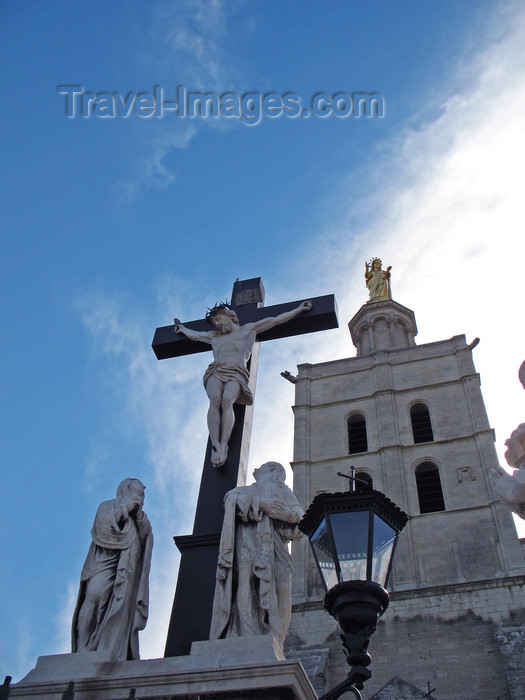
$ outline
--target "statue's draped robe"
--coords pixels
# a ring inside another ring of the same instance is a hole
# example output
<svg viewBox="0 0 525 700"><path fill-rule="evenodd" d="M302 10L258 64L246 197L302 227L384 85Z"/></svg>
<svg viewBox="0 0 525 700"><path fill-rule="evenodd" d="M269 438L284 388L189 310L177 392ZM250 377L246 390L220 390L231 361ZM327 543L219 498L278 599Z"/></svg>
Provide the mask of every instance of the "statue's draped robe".
<svg viewBox="0 0 525 700"><path fill-rule="evenodd" d="M512 474L506 473L498 464L498 469L492 469L491 476L493 486L497 496L509 510L515 513L521 518L525 520L525 465L516 470Z"/></svg>
<svg viewBox="0 0 525 700"><path fill-rule="evenodd" d="M240 385L241 391L236 403L251 406L253 403L253 395L249 387L249 373L246 367L239 365L227 365L221 362L215 361L208 366L203 378L203 383L205 388L210 377L215 376L225 384L230 381L235 381Z"/></svg>
<svg viewBox="0 0 525 700"><path fill-rule="evenodd" d="M491 470L491 478L496 494L507 508L525 520L525 423L521 423L512 433L505 443L506 447L505 457L508 465L515 470L510 474L498 465ZM520 369L520 373L525 365L525 362Z"/></svg>
<svg viewBox="0 0 525 700"><path fill-rule="evenodd" d="M390 278L383 279L384 271L382 270L371 270L370 275L366 281L366 283L370 293L370 300L378 298L378 300L385 299L390 299L391 297Z"/></svg>
<svg viewBox="0 0 525 700"><path fill-rule="evenodd" d="M91 533L92 542L81 575L80 589L72 627L72 652L103 650L112 649L120 660L139 659L138 632L145 627L148 615L149 587L148 581L153 541L150 524L145 514L141 511L136 521L132 516L127 518L121 528L117 520L122 511L116 500L108 500L99 506ZM91 598L95 592L97 602L86 624L87 628L79 635L79 614L85 601L87 584L92 585Z"/></svg>
<svg viewBox="0 0 525 700"><path fill-rule="evenodd" d="M294 525L271 518L260 510L259 500L276 498L285 502L290 514L297 514L297 521L304 512L289 487L265 481L248 486L235 488L225 496L225 515L221 537L210 639L273 633L282 646L290 623L291 613L291 591L292 559L287 547L287 541L301 535Z"/></svg>

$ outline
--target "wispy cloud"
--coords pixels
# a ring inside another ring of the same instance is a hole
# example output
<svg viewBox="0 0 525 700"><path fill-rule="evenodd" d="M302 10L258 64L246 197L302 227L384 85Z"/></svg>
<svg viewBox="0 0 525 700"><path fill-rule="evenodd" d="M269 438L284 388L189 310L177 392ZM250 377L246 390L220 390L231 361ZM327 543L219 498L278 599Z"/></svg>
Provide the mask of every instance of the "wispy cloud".
<svg viewBox="0 0 525 700"><path fill-rule="evenodd" d="M166 63L175 61L179 72L195 89L209 91L220 91L239 77L240 73L234 66L231 55L225 45L229 19L243 3L238 1L208 0L180 0L176 3L168 2L156 2L153 7L153 28L157 35L162 57L157 59Z"/></svg>
<svg viewBox="0 0 525 700"><path fill-rule="evenodd" d="M8 668L6 663L5 672L12 676L13 683L21 679L34 664L34 645L36 636L33 627L31 616L25 609L9 610L6 605L2 612L3 625L5 623L7 629L15 630L14 635L9 639L3 636L0 642L0 650L3 659L9 659L11 664ZM12 649L16 649L16 657L12 656ZM16 621L9 620L16 615Z"/></svg>
<svg viewBox="0 0 525 700"><path fill-rule="evenodd" d="M175 95L177 85L189 86L192 90L219 93L231 88L241 76L225 40L227 35L228 21L242 2L224 2L220 0L180 0L176 3L163 1L151 4L151 22L150 31L153 36L154 54L143 58L157 73L159 81L165 75L170 75L169 98ZM153 126L149 121L148 137L141 136L149 139L146 153L139 159L132 176L117 183L114 189L115 193L124 204L131 205L142 188L166 189L177 180L177 172L165 162L174 151L187 148L203 126L223 130L230 127L224 120L202 119L191 122L166 118Z"/></svg>
<svg viewBox="0 0 525 700"><path fill-rule="evenodd" d="M165 189L175 182L177 178L176 172L170 170L165 161L167 156L175 150L187 148L198 130L195 123L179 122L175 125L171 124L158 126L152 141L148 143L148 152L141 159L134 172L133 177L116 183L113 189L115 194L123 204L128 206L132 204L141 188L150 188Z"/></svg>
<svg viewBox="0 0 525 700"><path fill-rule="evenodd" d="M77 600L79 583L75 582L69 581L59 602L59 610L55 620L55 625L56 631L53 640L53 648L50 653L60 654L71 652L71 628L73 615ZM80 571L79 573L79 581L80 579Z"/></svg>
<svg viewBox="0 0 525 700"><path fill-rule="evenodd" d="M118 299L108 294L97 292L83 298L78 305L80 315L92 339L94 353L99 364L106 368L106 380L123 400L122 409L125 420L144 431L148 445L147 458L157 485L171 492L182 483L189 487L195 486L196 469L188 470L182 463L189 458L201 458L200 451L192 446L193 440L181 440L181 434L191 430L191 423L195 413L203 407L200 395L193 397L186 393L189 385L201 380L198 367L189 357L182 370L175 373L169 363L160 363L156 361L151 349L151 331L155 322L134 310L132 314L126 307L123 299ZM184 302L174 302L176 307L184 307ZM186 400L180 401L181 391ZM107 360L102 365L103 355Z"/></svg>

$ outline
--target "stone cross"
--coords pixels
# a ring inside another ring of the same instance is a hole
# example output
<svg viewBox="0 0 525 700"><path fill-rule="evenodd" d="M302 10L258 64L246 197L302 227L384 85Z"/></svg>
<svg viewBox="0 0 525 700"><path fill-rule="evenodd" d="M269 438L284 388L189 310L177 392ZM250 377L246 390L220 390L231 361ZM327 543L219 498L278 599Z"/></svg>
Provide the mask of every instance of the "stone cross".
<svg viewBox="0 0 525 700"><path fill-rule="evenodd" d="M251 430L252 406L235 405L235 427L230 439L227 463L219 469L213 467L211 461L211 443L208 439L192 536L175 536L175 542L182 554L165 653L165 657L189 654L192 641L208 640L209 636L219 544L224 512L223 502L225 494L234 487L245 484ZM250 388L254 391L256 379L259 342L339 327L334 295L312 298L312 309L257 336L250 363ZM263 308L265 293L261 278L234 282L231 305L242 324L290 311L298 306L298 301ZM174 325L156 328L152 347L159 360L212 350L210 345L192 340L174 332ZM207 320L201 319L183 324L188 328L201 331L210 329Z"/></svg>

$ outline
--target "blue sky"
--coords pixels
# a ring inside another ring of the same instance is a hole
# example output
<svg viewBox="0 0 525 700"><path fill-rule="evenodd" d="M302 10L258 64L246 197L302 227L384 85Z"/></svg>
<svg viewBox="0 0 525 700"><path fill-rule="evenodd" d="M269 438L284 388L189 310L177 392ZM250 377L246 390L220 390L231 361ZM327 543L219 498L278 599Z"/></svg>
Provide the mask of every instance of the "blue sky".
<svg viewBox="0 0 525 700"><path fill-rule="evenodd" d="M158 363L150 347L155 326L201 317L206 307L229 295L235 278L263 277L267 305L335 292L342 326L337 331L269 343L262 348L255 412L251 467L269 459L292 460L293 389L278 373L302 363L355 355L345 324L366 300L363 263L376 254L392 267L393 298L416 312L420 344L465 333L468 341L480 336L475 359L501 460L504 440L524 417L524 396L516 375L523 356L522 304L525 136L521 117L525 110L525 15L521 3L468 0L312 2L182 0L178 2L43 2L20 0L0 8L4 185L0 193L4 233L2 250L3 358L2 443L5 522L2 544L0 673L22 677L41 655L68 651L69 625L94 513L99 502L113 496L120 479L135 475L147 485L146 505L155 533L150 621L140 643L144 658L162 654L179 561L171 536L190 532L206 437L202 355ZM254 127L233 119L164 117L67 118L59 85L81 85L88 93L151 93L157 84L172 98L178 85L201 92L297 93L306 105L315 93L379 92L386 105L384 117L265 117Z"/></svg>

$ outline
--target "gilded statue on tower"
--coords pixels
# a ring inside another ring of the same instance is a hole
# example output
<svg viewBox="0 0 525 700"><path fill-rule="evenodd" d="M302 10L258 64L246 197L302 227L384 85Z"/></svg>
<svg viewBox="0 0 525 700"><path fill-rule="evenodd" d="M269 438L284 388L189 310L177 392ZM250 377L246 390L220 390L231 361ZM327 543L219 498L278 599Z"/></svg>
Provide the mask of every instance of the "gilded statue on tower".
<svg viewBox="0 0 525 700"><path fill-rule="evenodd" d="M390 282L390 270L393 268L389 265L386 270L382 270L382 262L378 257L371 259L370 263L365 262L365 276L366 284L370 294L370 298L367 303L380 301L392 298Z"/></svg>

